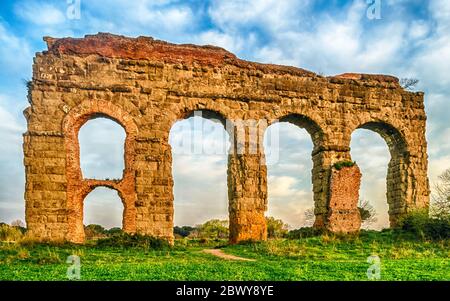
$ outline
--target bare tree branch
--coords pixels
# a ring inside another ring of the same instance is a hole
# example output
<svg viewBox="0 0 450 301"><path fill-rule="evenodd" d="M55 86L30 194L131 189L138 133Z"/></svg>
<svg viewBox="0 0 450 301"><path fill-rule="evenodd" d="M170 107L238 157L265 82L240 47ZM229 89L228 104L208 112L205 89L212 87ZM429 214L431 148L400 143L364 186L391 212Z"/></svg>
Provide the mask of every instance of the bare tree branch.
<svg viewBox="0 0 450 301"><path fill-rule="evenodd" d="M400 79L400 84L404 89L409 90L413 90L413 89L419 82L419 80L415 78L404 78Z"/></svg>

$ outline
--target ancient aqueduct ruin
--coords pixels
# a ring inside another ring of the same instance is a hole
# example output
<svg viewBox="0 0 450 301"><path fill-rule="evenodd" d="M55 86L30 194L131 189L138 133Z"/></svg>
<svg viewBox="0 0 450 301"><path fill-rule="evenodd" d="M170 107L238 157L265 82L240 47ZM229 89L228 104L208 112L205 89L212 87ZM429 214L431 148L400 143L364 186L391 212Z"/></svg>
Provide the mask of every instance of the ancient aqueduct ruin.
<svg viewBox="0 0 450 301"><path fill-rule="evenodd" d="M361 173L356 165L339 169L333 167L336 162L351 161L349 144L352 132L359 128L373 130L381 135L389 147L391 156L387 178L387 196L391 226L395 226L401 215L415 208L427 208L429 200L423 93L405 91L395 77L381 75L349 74L326 77L298 68L249 62L240 59L223 49L211 46L175 45L146 37L130 38L106 34L98 34L78 39L70 38L57 39L45 38L49 50L37 54L34 60L32 81L29 87L30 106L24 112L29 127L24 137L24 162L26 170L26 221L31 233L42 239L84 242L83 213L83 200L95 187L102 186L117 190L124 206L123 227L124 231L144 233L173 240L173 204L172 153L168 141L170 128L176 121L190 117L194 111L202 111L204 117L213 117L225 121L266 120L266 126L276 122L290 122L309 131L314 145L312 154L313 168L312 173L316 220L314 225L336 232L358 231L361 223L357 206ZM266 238L265 212L267 205L267 182L262 143L265 127L245 122L244 129L233 131L228 163L228 182L230 241L235 242L249 239L262 240ZM96 117L106 117L118 122L126 131L123 179L117 181L84 179L80 167L78 133L83 124ZM261 138L251 142L247 139L251 131Z"/></svg>

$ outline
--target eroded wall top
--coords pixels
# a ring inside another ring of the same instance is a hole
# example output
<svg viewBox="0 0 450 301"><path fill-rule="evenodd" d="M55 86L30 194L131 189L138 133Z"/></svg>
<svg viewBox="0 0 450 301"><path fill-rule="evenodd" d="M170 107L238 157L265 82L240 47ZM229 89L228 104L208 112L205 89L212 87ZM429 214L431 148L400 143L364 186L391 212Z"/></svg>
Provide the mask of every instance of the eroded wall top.
<svg viewBox="0 0 450 301"><path fill-rule="evenodd" d="M106 33L100 33L95 35L87 35L83 38L60 38L44 37L48 47L47 53L58 55L64 54L81 56L96 55L112 58L155 60L167 63L185 63L189 64L196 63L211 67L221 66L225 64L233 65L241 68L258 70L265 73L288 74L306 77L314 77L319 76L315 73L301 68L271 64L265 64L247 61L238 58L230 52L222 48L208 45L204 46L200 46L191 44L174 44L142 36L135 38L128 37ZM398 78L388 75L349 73L328 77L331 79L335 78L350 79L364 81L373 81L381 83L392 83L395 87L400 87Z"/></svg>

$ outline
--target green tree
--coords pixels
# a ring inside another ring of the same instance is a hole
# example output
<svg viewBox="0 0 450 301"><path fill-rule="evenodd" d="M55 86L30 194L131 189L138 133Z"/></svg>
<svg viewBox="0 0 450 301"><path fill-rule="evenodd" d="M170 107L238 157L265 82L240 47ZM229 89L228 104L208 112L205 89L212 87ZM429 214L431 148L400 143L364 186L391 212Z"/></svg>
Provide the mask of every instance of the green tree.
<svg viewBox="0 0 450 301"><path fill-rule="evenodd" d="M435 192L432 196L432 200L430 208L430 215L435 218L443 220L450 220L450 169L448 169L439 176L439 182L435 186Z"/></svg>
<svg viewBox="0 0 450 301"><path fill-rule="evenodd" d="M362 224L363 227L367 227L376 222L377 221L375 208L366 200L360 200L359 203L358 209L360 213Z"/></svg>
<svg viewBox="0 0 450 301"><path fill-rule="evenodd" d="M195 230L195 228L190 226L185 226L179 227L181 226L175 226L174 229L174 234L177 235L182 236L180 237L185 237L189 236L191 232Z"/></svg>
<svg viewBox="0 0 450 301"><path fill-rule="evenodd" d="M112 227L114 228L110 228L110 229L105 231L108 236L119 234L123 233L123 232L122 228L118 227Z"/></svg>
<svg viewBox="0 0 450 301"><path fill-rule="evenodd" d="M276 219L273 217L266 217L267 231L268 238L280 238L285 236L288 232L289 225L285 224L281 219Z"/></svg>
<svg viewBox="0 0 450 301"><path fill-rule="evenodd" d="M106 236L107 230L103 227L100 225L95 224L91 224L84 227L86 237L88 240L93 239L102 238Z"/></svg>
<svg viewBox="0 0 450 301"><path fill-rule="evenodd" d="M213 219L208 221L203 224L196 227L197 229L196 233L199 238L210 239L219 239L228 238L229 232L228 225L228 221L226 220Z"/></svg>

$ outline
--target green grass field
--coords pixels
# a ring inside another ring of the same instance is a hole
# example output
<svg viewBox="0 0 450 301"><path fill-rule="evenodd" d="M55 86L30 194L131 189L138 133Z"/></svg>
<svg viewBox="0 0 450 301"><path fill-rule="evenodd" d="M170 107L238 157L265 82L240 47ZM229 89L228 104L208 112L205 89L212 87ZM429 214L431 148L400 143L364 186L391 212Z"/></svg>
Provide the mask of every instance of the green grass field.
<svg viewBox="0 0 450 301"><path fill-rule="evenodd" d="M174 247L161 250L150 250L143 248L102 247L69 245L31 245L27 246L11 243L0 243L0 280L66 280L67 268L71 265L65 262L69 255L78 255L81 261L81 280L367 280L366 272L370 265L367 261L369 255L378 255L381 260L381 280L450 280L450 240L430 241L417 240L391 232L366 232L357 237L340 238L327 235L296 240L271 240L267 242L236 245L230 246L222 243L222 250L226 253L256 260L249 262L225 260L203 252L203 249L218 247L219 243L205 245L184 241L177 241Z"/></svg>

